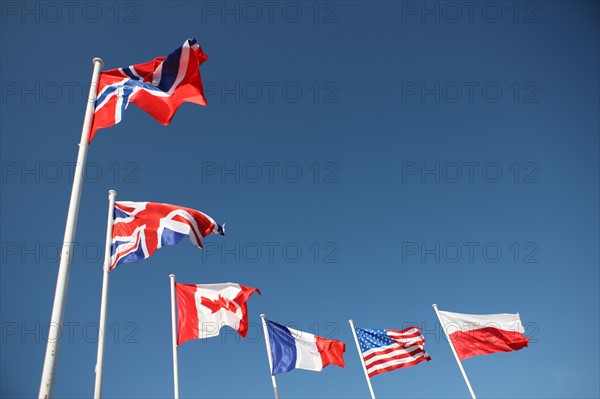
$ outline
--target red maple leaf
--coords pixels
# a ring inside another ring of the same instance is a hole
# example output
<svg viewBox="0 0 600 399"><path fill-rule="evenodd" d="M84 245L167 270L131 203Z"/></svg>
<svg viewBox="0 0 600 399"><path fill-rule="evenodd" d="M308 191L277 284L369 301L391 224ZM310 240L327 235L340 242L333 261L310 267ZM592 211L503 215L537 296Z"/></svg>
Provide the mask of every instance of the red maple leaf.
<svg viewBox="0 0 600 399"><path fill-rule="evenodd" d="M210 309L212 314L217 313L221 308L236 314L237 308L234 303L226 299L219 295L217 300L213 300L205 297L201 297L201 304L206 307Z"/></svg>

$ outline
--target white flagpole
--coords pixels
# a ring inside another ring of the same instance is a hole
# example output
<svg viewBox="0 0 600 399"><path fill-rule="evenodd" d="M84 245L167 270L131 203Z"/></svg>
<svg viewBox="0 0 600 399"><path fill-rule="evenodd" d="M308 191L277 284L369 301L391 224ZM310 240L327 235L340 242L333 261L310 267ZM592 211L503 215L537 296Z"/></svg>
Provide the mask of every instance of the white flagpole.
<svg viewBox="0 0 600 399"><path fill-rule="evenodd" d="M103 363L106 332L106 321L110 270L111 260L111 253L114 207L117 192L114 190L109 190L108 194L109 202L107 222L105 248L105 252L103 270L103 277L101 303L99 326L99 336L97 356L94 398L99 399L102 394L102 383Z"/></svg>
<svg viewBox="0 0 600 399"><path fill-rule="evenodd" d="M173 361L174 385L174 399L179 399L179 390L178 371L177 336L176 307L175 282L175 274L169 274L171 289L171 311L172 315L171 319L172 323L172 339Z"/></svg>
<svg viewBox="0 0 600 399"><path fill-rule="evenodd" d="M375 396L374 391L372 387L371 381L367 371L366 366L359 343L354 324L353 325L353 320L349 320L349 323L351 327L353 335L361 362L366 379L372 399L375 399Z"/></svg>
<svg viewBox="0 0 600 399"><path fill-rule="evenodd" d="M64 312L73 247L84 173L88 147L88 140L91 128L96 98L96 92L100 71L104 64L100 58L93 58L94 66L83 125L74 177L66 223L65 231L59 266L57 282L48 337L44 363L39 393L39 399L50 399L54 383L60 341L64 316Z"/></svg>
<svg viewBox="0 0 600 399"><path fill-rule="evenodd" d="M271 376L274 393L275 399L279 399L277 385L275 377L272 373L273 367L273 363L270 345L270 341L266 324L265 320L266 316L265 314L261 314L260 316L262 320L263 329L265 338L266 348L270 368L269 371Z"/></svg>
<svg viewBox="0 0 600 399"><path fill-rule="evenodd" d="M451 348L459 367L471 395L472 399L477 399L474 392L460 360L450 338L447 332L444 324L440 316L437 306L437 304L433 304L432 306L434 309L439 320L445 335L449 343Z"/></svg>

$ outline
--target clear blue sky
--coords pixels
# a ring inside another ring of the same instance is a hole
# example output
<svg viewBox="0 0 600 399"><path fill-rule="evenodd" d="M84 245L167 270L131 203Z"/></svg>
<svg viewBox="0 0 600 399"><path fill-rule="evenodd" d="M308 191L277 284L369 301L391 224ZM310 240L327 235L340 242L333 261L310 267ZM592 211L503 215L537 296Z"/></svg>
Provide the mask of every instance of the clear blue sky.
<svg viewBox="0 0 600 399"><path fill-rule="evenodd" d="M172 395L169 273L184 283L236 282L260 288L263 294L249 299L250 338L239 341L232 330L223 330L223 337L186 343L179 348L181 397L272 397L263 337L257 329L261 312L276 322L347 342L346 368L328 367L321 373L297 370L277 378L282 397L368 397L368 392L347 320L366 328L401 328L413 323L423 326L431 362L372 378L378 397L466 397L468 393L430 304L437 303L442 310L469 313L520 312L532 345L519 352L476 357L463 362L476 393L482 397L599 397L599 2L345 2L29 2L2 1L1 50L1 324L1 397L34 397L38 393L58 266L57 249L62 241L71 183L69 176L77 151L93 57L102 56L108 69L144 62L168 53L189 37L196 37L210 58L202 67L209 106L183 105L169 127L163 127L133 104L120 125L99 132L90 149L88 175L84 185L65 318L70 327L62 339L54 396L76 398L92 396L102 272L101 268L108 189L117 189L120 200L166 202L196 208L227 224L227 236L207 236L203 252L186 240L136 264L121 265L111 275L104 382L105 397L165 398Z"/></svg>

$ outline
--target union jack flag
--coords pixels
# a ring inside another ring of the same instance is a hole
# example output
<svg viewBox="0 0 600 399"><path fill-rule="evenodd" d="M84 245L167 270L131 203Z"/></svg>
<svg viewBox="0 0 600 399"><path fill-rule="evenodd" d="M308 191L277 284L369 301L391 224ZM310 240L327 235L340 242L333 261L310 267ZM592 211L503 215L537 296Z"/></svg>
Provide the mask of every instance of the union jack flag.
<svg viewBox="0 0 600 399"><path fill-rule="evenodd" d="M409 327L402 330L370 329L356 328L356 333L369 378L375 375L401 368L413 366L423 361L429 361L431 358L424 349L425 340L418 327Z"/></svg>
<svg viewBox="0 0 600 399"><path fill-rule="evenodd" d="M147 63L105 71L100 74L95 105L95 112L89 139L90 143L99 129L109 127L120 122L123 113L131 102L136 104L163 125L168 125L180 105L185 102L190 102L202 105L207 104L204 94L199 67L208 57L195 39L188 39L183 44L166 57L159 57Z"/></svg>
<svg viewBox="0 0 600 399"><path fill-rule="evenodd" d="M146 202L133 202L123 201L115 203L113 225L111 256L111 269L115 268L118 264L134 262L147 258L162 246L173 245L177 244L184 236L188 236L195 246L202 248L201 238L205 237L210 234L217 234L224 235L224 226L220 225L209 216L199 211L174 205Z"/></svg>

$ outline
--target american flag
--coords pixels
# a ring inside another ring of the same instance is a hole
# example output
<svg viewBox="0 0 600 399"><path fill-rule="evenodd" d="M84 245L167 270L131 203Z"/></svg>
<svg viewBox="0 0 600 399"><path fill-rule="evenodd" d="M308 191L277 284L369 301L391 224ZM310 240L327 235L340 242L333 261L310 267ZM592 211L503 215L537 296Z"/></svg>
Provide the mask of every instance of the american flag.
<svg viewBox="0 0 600 399"><path fill-rule="evenodd" d="M180 105L185 102L190 102L202 105L207 104L202 85L199 67L208 57L203 53L202 49L195 39L188 39L179 47L166 57L159 57L149 62L106 71L100 74L97 92L94 117L90 134L89 141L90 143L99 129L115 125L121 121L122 115L130 103L136 104L163 125L168 125Z"/></svg>
<svg viewBox="0 0 600 399"><path fill-rule="evenodd" d="M112 256L111 269L122 263L136 262L149 257L162 246L177 244L186 235L196 247L202 247L201 238L205 237L210 234L219 234L224 235L224 227L220 225L209 216L196 210L168 204L145 202L135 202L121 201L115 203L113 226Z"/></svg>
<svg viewBox="0 0 600 399"><path fill-rule="evenodd" d="M356 328L356 332L368 375L370 378L378 374L401 368L413 366L425 360L429 361L431 358L424 349L425 340L418 327L409 327L402 330L370 329Z"/></svg>

